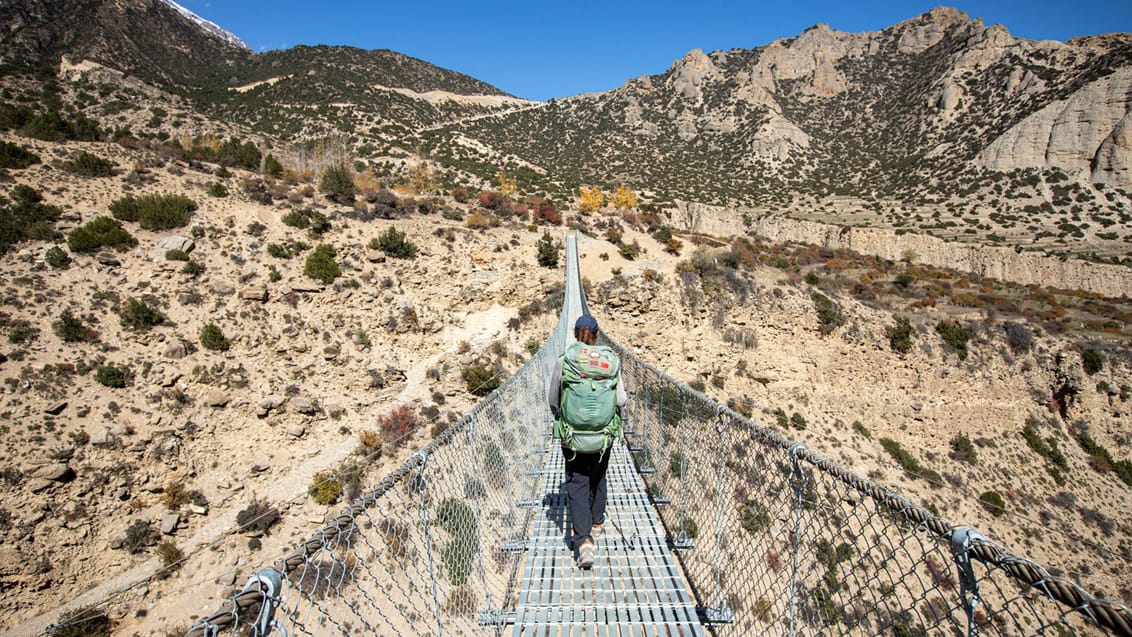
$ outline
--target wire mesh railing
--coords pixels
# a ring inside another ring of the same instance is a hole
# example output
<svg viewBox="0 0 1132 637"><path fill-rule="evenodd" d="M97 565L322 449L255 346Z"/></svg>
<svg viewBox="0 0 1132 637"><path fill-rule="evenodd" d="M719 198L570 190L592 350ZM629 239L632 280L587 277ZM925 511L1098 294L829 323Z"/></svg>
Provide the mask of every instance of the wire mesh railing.
<svg viewBox="0 0 1132 637"><path fill-rule="evenodd" d="M771 429L759 425L673 379L612 341L605 341L621 354L623 379L633 393L626 418L634 432L631 449L647 489L680 556L684 573L702 607L734 622L719 634L848 635L1023 635L1132 634L1132 615L1125 606L1094 597L1069 581L987 539L971 528L956 526L883 487L852 474Z"/></svg>
<svg viewBox="0 0 1132 637"><path fill-rule="evenodd" d="M694 391L607 339L622 357L622 376L631 398L624 411L631 453L710 631L723 635L1038 635L1108 634L1132 636L1132 616L1125 606L1099 599L964 527L957 527L882 487L857 476ZM219 612L198 622L188 635L247 634L403 634L426 635L499 633L514 607L531 513L524 505L536 496L551 417L545 399L549 371L569 339L569 323L582 307L574 241L567 239L567 293L558 325L535 356L459 421L285 557L253 575Z"/></svg>

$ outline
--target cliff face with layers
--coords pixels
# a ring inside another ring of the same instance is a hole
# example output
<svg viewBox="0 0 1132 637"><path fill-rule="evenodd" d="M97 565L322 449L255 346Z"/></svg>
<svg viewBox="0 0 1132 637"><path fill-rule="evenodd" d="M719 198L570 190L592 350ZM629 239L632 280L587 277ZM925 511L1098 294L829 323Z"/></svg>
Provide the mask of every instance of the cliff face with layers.
<svg viewBox="0 0 1132 637"><path fill-rule="evenodd" d="M1021 252L1011 248L952 242L923 234L901 233L889 228L846 227L773 215L748 215L747 231L773 242L799 242L835 249L845 249L894 261L913 255L916 262L937 267L953 269L1025 285L1083 290L1115 298L1132 295L1132 271L1127 267L1076 260L1067 260L1031 252ZM720 236L734 235L741 212L732 209L698 206L691 231Z"/></svg>

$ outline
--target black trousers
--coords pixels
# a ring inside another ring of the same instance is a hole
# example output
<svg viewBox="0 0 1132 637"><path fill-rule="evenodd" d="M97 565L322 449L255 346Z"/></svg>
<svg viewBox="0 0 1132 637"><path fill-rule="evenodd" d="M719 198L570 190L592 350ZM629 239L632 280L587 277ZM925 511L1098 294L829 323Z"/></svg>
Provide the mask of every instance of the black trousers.
<svg viewBox="0 0 1132 637"><path fill-rule="evenodd" d="M565 460L565 479L563 484L568 496L569 509L573 531L573 546L576 550L586 540L592 541L592 525L604 523L607 498L607 485L606 474L612 450L608 448L604 454L596 453L589 454L577 453L563 446L563 453Z"/></svg>

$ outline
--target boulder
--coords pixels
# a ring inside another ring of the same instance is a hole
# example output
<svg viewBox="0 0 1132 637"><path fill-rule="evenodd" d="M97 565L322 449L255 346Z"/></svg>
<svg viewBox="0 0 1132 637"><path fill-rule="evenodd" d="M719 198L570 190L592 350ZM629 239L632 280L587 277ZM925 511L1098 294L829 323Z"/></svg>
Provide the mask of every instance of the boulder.
<svg viewBox="0 0 1132 637"><path fill-rule="evenodd" d="M213 282L212 288L213 292L222 296L228 296L235 293L235 287L230 283L222 281Z"/></svg>
<svg viewBox="0 0 1132 637"><path fill-rule="evenodd" d="M45 413L51 415L59 415L67 407L68 403L65 401L61 401L56 403L45 409Z"/></svg>
<svg viewBox="0 0 1132 637"><path fill-rule="evenodd" d="M160 527L162 533L169 536L175 532L180 521L180 515L177 513L167 513L162 518Z"/></svg>
<svg viewBox="0 0 1132 637"><path fill-rule="evenodd" d="M187 237L173 235L163 238L157 242L156 251L163 259L167 251L175 249L189 254L195 247L194 241Z"/></svg>
<svg viewBox="0 0 1132 637"><path fill-rule="evenodd" d="M257 406L257 416L261 418L265 417L274 409L278 409L284 403L285 398L281 396L272 394L262 399Z"/></svg>
<svg viewBox="0 0 1132 637"><path fill-rule="evenodd" d="M40 478L56 482L69 482L76 477L74 470L68 465L63 463L54 463L45 465L34 472L33 477Z"/></svg>
<svg viewBox="0 0 1132 637"><path fill-rule="evenodd" d="M28 489L33 493L39 493L51 487L55 483L50 480L42 478L33 478L28 480L26 484Z"/></svg>
<svg viewBox="0 0 1132 637"><path fill-rule="evenodd" d="M188 355L189 351L188 345L182 340L178 338L172 338L166 345L163 354L166 358L170 358L176 360L183 359Z"/></svg>
<svg viewBox="0 0 1132 637"><path fill-rule="evenodd" d="M290 405L297 412L309 415L313 414L317 412L317 406L313 400L309 398L300 396L295 396L290 399Z"/></svg>
<svg viewBox="0 0 1132 637"><path fill-rule="evenodd" d="M108 427L101 427L90 434L89 443L94 446L105 446L109 444L111 440L110 431Z"/></svg>
<svg viewBox="0 0 1132 637"><path fill-rule="evenodd" d="M293 437L298 438L302 437L305 434L306 428L302 423L295 423L287 426L287 433Z"/></svg>
<svg viewBox="0 0 1132 637"><path fill-rule="evenodd" d="M230 398L228 394L221 390L216 388L211 388L206 394L204 399L206 405L213 407L222 407L228 404Z"/></svg>
<svg viewBox="0 0 1132 637"><path fill-rule="evenodd" d="M268 300L268 291L266 287L260 286L255 286L244 289L239 296L245 300L260 301L262 302Z"/></svg>

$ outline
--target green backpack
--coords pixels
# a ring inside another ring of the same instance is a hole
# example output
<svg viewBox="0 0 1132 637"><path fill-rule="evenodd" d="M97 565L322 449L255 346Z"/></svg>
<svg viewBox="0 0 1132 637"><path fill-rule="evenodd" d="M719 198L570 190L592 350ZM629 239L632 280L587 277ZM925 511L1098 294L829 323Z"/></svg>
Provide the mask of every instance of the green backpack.
<svg viewBox="0 0 1132 637"><path fill-rule="evenodd" d="M621 433L621 419L617 409L617 386L619 378L620 361L616 354L608 347L575 342L568 347L562 360L561 381L562 386L557 437L561 438L567 447L578 453L603 453Z"/></svg>

